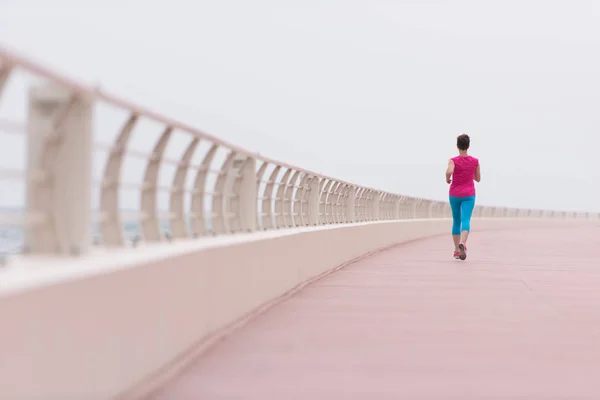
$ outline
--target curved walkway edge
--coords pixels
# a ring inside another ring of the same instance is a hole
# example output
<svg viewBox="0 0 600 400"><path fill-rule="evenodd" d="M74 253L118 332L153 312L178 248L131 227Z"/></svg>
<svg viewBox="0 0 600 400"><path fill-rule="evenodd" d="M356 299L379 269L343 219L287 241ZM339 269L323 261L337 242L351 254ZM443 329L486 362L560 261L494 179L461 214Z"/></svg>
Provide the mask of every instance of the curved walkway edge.
<svg viewBox="0 0 600 400"><path fill-rule="evenodd" d="M398 243L375 250L358 257L303 282L282 295L268 302L206 338L201 339L196 346L191 349L174 360L145 381L118 397L122 400L143 399L153 395L170 382L175 379L204 354L225 339L270 310L289 299L307 287L346 267L359 262L381 252L395 248L407 244L424 240L424 237L406 242Z"/></svg>

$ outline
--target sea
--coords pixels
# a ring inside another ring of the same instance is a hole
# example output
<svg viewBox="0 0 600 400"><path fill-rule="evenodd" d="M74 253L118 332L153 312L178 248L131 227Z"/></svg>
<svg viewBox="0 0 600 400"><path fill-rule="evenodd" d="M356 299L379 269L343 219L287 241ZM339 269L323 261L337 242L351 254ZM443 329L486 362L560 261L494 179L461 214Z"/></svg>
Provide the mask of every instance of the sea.
<svg viewBox="0 0 600 400"><path fill-rule="evenodd" d="M17 254L23 252L24 240L24 228L20 226L4 225L0 224L0 256L3 255ZM123 224L125 240L129 242L133 242L137 240L141 237L141 225L137 222L127 222ZM97 245L101 243L100 228L99 224L92 225L93 242ZM0 210L0 216L20 213L20 209L8 209L4 208ZM160 223L162 232L169 232L169 220L162 220Z"/></svg>

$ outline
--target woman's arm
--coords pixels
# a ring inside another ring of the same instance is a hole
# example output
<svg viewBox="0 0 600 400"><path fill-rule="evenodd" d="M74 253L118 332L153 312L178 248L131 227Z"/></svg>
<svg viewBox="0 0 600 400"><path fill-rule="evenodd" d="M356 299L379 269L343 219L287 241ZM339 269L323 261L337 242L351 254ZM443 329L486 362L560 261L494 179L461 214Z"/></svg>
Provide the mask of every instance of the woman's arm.
<svg viewBox="0 0 600 400"><path fill-rule="evenodd" d="M477 182L480 182L481 178L480 173L480 166L478 165L476 169L475 174L474 180Z"/></svg>
<svg viewBox="0 0 600 400"><path fill-rule="evenodd" d="M451 177L454 171L455 165L453 160L451 158L448 163L448 166L446 172L446 181L449 185L451 182Z"/></svg>

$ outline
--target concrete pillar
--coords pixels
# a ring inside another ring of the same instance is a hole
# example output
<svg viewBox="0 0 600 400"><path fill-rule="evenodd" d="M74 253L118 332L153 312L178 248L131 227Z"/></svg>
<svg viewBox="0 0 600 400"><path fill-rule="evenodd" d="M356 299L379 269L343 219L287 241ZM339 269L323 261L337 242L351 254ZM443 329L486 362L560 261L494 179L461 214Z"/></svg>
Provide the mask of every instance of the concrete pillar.
<svg viewBox="0 0 600 400"><path fill-rule="evenodd" d="M36 254L43 253L80 255L88 252L92 241L92 213L91 202L92 182L93 102L91 98L79 95L75 96L66 89L50 86L33 87L29 93L27 170L30 178L27 182L27 209L29 213L44 215L44 222L32 226L26 231L25 251Z"/></svg>

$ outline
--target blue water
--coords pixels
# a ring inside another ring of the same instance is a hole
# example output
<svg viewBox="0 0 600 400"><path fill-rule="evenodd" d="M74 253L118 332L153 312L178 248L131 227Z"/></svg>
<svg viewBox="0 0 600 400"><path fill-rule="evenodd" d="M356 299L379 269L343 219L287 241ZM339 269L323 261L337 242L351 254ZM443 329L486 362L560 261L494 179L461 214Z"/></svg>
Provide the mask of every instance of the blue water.
<svg viewBox="0 0 600 400"><path fill-rule="evenodd" d="M4 226L0 226L0 254L13 254L21 252L23 241L23 231L20 227Z"/></svg>
<svg viewBox="0 0 600 400"><path fill-rule="evenodd" d="M8 226L0 226L0 254L13 254L20 253L22 250L24 242L24 231L22 227ZM141 227L139 223L135 222L130 222L123 225L125 240L130 242L141 236ZM101 243L99 226L96 223L92 228L94 241L97 245ZM161 228L162 232L169 232L169 222L165 220L166 221L161 221ZM13 210L0 210L0 212L5 213L15 212Z"/></svg>
<svg viewBox="0 0 600 400"><path fill-rule="evenodd" d="M21 227L5 226L0 226L0 254L15 254L21 252L24 244L24 232ZM126 240L131 241L136 237L140 236L140 224L136 223L124 224L124 231ZM99 241L98 227L94 227L93 229L95 241ZM169 228L166 222L163 227L165 231Z"/></svg>

